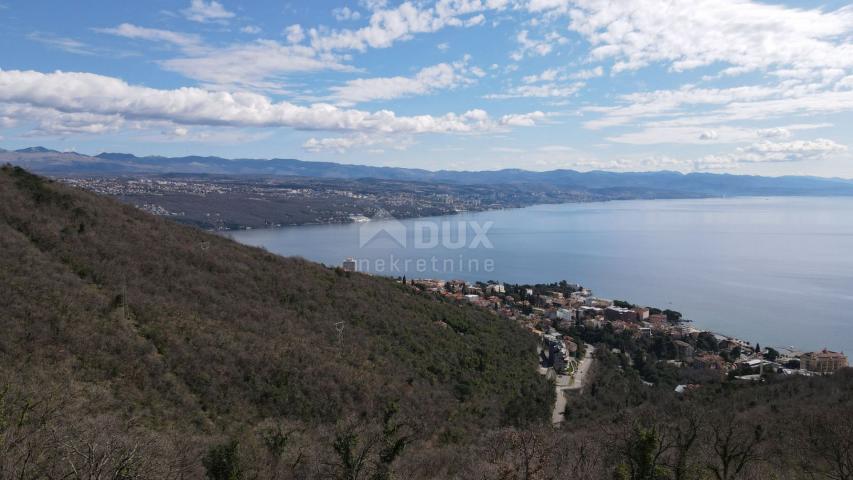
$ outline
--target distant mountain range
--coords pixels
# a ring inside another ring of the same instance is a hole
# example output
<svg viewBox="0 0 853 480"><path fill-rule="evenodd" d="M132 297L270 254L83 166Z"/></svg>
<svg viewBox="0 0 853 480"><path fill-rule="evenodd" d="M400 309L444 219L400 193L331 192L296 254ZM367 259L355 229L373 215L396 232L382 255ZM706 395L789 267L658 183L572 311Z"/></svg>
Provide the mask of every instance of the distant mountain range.
<svg viewBox="0 0 853 480"><path fill-rule="evenodd" d="M800 195L853 195L853 180L802 176L770 177L704 173L685 174L671 171L643 172L613 172L599 171L581 172L565 169L542 172L513 169L490 171L432 171L420 169L355 165L287 159L229 159L207 156L168 157L154 156L140 157L125 153L102 153L96 156L89 156L71 152L64 153L42 147L31 147L14 151L0 151L0 163L12 163L42 174L51 175L107 175L180 173L197 174L271 176L292 176L326 178L357 179L370 178L391 180L479 185L512 184L519 185L546 185L561 189L606 191L610 189L617 191L625 190L660 192L662 196Z"/></svg>

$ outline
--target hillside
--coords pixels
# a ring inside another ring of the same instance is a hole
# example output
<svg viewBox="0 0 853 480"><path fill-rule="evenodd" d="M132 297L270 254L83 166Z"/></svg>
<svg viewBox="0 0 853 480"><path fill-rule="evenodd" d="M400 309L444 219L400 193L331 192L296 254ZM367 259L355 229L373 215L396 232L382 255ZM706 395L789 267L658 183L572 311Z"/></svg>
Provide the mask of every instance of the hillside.
<svg viewBox="0 0 853 480"><path fill-rule="evenodd" d="M853 464L853 369L844 369L827 378L767 373L759 383L733 381L721 372L681 370L678 375L698 382L679 396L668 382L648 383L649 372L671 373L674 369L626 332L580 331L577 337L597 345L592 371L582 390L569 397L562 427L547 425L554 387L536 373L535 339L511 323L474 307L447 304L390 280L340 271L298 259L284 258L152 216L125 205L6 166L0 169L0 439L0 479L339 479L343 480L438 479L550 480L558 478L652 480L848 478Z"/></svg>
<svg viewBox="0 0 853 480"><path fill-rule="evenodd" d="M2 378L0 420L14 418L15 405L36 405L44 423L32 425L34 432L72 443L112 431L153 439L149 446L172 452L192 439L193 451L203 451L212 443L271 423L298 422L319 431L345 421L374 421L393 403L400 409L396 416L409 422L422 440L465 441L484 428L528 424L547 417L554 391L536 372L535 339L510 322L474 308L462 308L423 298L391 280L343 272L295 258L283 258L153 216L110 200L43 179L8 165L0 173L0 374ZM63 449L44 447L39 456L60 455ZM7 461L0 473L11 471ZM192 468L201 468L196 455Z"/></svg>

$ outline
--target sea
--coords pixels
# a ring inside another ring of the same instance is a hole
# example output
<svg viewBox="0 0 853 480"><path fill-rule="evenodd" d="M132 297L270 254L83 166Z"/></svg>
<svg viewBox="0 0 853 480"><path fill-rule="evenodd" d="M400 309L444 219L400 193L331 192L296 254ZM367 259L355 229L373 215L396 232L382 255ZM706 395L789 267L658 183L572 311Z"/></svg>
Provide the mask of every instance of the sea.
<svg viewBox="0 0 853 480"><path fill-rule="evenodd" d="M798 350L823 349L853 352L853 198L817 197L740 197L734 198L619 201L546 205L404 220L389 218L345 224L260 229L228 232L235 241L287 256L298 256L335 267L351 256L360 271L393 277L451 279L513 283L548 283L563 280L590 288L597 297L625 300L635 304L677 310L700 328L768 346Z"/></svg>

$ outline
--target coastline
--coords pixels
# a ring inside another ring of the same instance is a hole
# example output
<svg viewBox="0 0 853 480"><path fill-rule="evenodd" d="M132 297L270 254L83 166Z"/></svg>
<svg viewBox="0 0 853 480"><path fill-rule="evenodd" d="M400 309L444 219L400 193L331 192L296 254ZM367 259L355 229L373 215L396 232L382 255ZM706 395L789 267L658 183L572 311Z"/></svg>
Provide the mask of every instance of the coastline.
<svg viewBox="0 0 853 480"><path fill-rule="evenodd" d="M517 283L549 282L572 277L609 298L624 296L645 304L680 307L696 325L750 340L764 339L771 344L811 349L851 350L853 338L843 326L849 321L843 314L852 265L838 260L845 238L853 229L850 219L851 201L838 202L835 197L750 197L696 199L620 200L550 204L403 220L408 229L417 221L470 221L484 223L494 219L495 250L417 250L388 247L383 242L365 250L358 246L361 224L310 225L301 227L218 232L224 236L286 256L298 256L329 265L339 265L347 256L362 259L436 257L455 260L462 251L466 258L497 259L496 271L415 271L411 263L408 271L385 271L388 276L455 278L474 282L495 279ZM799 219L813 219L815 210L824 212L816 229ZM814 252L805 257L788 254L792 250ZM752 222L755 217L774 219L772 224ZM660 218L675 218L675 222L659 225ZM789 225L801 225L793 232ZM720 251L718 245L732 245Z"/></svg>

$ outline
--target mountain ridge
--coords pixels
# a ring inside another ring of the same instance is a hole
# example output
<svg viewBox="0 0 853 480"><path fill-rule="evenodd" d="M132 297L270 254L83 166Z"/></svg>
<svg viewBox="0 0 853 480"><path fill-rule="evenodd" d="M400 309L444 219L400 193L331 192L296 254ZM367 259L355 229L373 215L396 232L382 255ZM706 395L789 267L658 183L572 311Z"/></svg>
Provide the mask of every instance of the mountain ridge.
<svg viewBox="0 0 853 480"><path fill-rule="evenodd" d="M39 150L35 151L0 152L0 161L16 164L40 174L61 175L196 174L315 177L327 179L362 179L367 178L466 185L549 185L562 189L592 190L629 189L664 192L665 197L785 195L853 195L853 180L848 179L807 176L786 176L774 177L697 172L685 173L673 171L629 172L616 172L597 170L581 172L569 169L560 169L542 172L519 169L476 171L429 170L413 168L375 166L306 161L290 158L256 159L229 159L213 156L191 156L177 157L149 156L141 157L126 153L101 153L95 156Z"/></svg>

